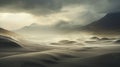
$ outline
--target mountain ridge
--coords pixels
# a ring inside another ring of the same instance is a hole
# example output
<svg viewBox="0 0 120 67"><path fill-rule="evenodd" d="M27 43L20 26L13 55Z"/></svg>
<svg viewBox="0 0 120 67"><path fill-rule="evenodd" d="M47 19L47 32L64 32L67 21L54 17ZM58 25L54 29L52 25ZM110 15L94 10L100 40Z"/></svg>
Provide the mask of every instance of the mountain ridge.
<svg viewBox="0 0 120 67"><path fill-rule="evenodd" d="M84 29L84 30L91 31L97 34L102 33L104 33L115 34L120 33L120 12L115 12L117 13L109 13L105 16L99 20L96 21L92 23L85 26ZM115 32L116 32L117 33L115 33Z"/></svg>

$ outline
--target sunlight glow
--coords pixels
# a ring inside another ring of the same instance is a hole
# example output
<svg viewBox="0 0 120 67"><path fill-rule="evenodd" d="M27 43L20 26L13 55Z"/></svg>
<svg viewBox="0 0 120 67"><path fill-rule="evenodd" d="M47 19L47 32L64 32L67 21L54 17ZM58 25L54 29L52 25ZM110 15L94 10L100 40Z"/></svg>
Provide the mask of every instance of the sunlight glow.
<svg viewBox="0 0 120 67"><path fill-rule="evenodd" d="M0 13L0 26L4 27L4 28L12 30L10 29L16 29L20 28L24 26L30 25L30 24L35 22L37 20L35 20L33 15L26 13Z"/></svg>

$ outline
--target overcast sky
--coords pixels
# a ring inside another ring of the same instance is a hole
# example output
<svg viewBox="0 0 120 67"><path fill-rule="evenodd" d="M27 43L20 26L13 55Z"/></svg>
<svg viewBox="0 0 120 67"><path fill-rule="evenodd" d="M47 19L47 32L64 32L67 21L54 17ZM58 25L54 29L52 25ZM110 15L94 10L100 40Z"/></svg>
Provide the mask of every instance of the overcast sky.
<svg viewBox="0 0 120 67"><path fill-rule="evenodd" d="M105 16L105 14L113 12L118 12L120 9L120 0L0 0L0 27L2 27L11 30L18 29L31 24L34 23L42 24L44 25L49 24L53 24L58 22L62 20L63 21L70 22L74 22L76 24L84 25L92 22L99 19L104 16Z"/></svg>

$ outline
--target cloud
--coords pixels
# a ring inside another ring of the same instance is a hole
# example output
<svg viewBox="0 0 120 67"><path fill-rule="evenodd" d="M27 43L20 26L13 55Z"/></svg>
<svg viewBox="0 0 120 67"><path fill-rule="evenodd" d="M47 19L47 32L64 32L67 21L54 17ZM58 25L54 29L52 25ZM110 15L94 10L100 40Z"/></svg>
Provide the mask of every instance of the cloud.
<svg viewBox="0 0 120 67"><path fill-rule="evenodd" d="M66 1L63 0L63 4L66 5L71 5L76 4L88 6L88 9L93 9L95 11L107 13L112 12L120 11L120 3L119 5L120 1L120 0L64 0Z"/></svg>
<svg viewBox="0 0 120 67"><path fill-rule="evenodd" d="M7 29L11 29L9 30L16 29L23 27L27 25L30 25L32 23L36 23L44 25L50 25L54 24L59 23L62 21L64 21L68 23L71 23L66 26L65 24L64 27L61 29L65 28L67 29L70 28L69 30L72 29L77 26L77 27L83 25L85 25L92 22L93 21L100 18L104 16L104 15L99 14L95 12L91 9L87 9L87 7L85 6L74 5L70 5L68 6L64 6L61 10L60 12L54 13L48 15L42 16L37 16L39 15L35 16L28 13L1 13L0 16L0 24L1 22L0 26L3 27L5 27ZM66 28L67 26L69 28ZM15 24L16 26L13 25Z"/></svg>
<svg viewBox="0 0 120 67"><path fill-rule="evenodd" d="M107 12L119 12L120 10L120 3L119 5L120 1L120 0L109 0L109 8L108 6L109 10L108 8Z"/></svg>
<svg viewBox="0 0 120 67"><path fill-rule="evenodd" d="M83 5L88 7L88 9L93 9L94 11L103 12L111 12L118 11L120 6L119 3L120 1L118 0L0 0L0 8L1 12L26 12L34 14L38 15L36 14L47 14L57 12L59 12L63 7L71 5L79 5L79 6Z"/></svg>
<svg viewBox="0 0 120 67"><path fill-rule="evenodd" d="M3 12L25 12L35 14L43 14L55 12L60 10L58 9L62 8L61 7L60 1L58 4L58 1L54 0L0 0L0 10Z"/></svg>
<svg viewBox="0 0 120 67"><path fill-rule="evenodd" d="M22 19L18 19L19 22L14 21L16 20L11 20L14 22L10 22L14 24L14 23L18 24L17 28L22 22L25 23L27 23L27 25L33 23L48 24L57 23L61 21L61 20L64 21L68 22L76 26L77 25L85 25L99 19L105 15L106 14L112 12L116 12L120 10L120 3L119 5L120 0L0 0L0 13L12 13L16 15L16 17L21 18L17 14L21 13L28 14L32 16L34 15L34 17L31 22L27 21L29 22L23 21L20 20ZM3 19L2 20L2 22L0 18L0 23L5 24L3 25L9 24L10 21L5 21L9 19L8 18ZM29 20L29 19L30 16L26 19L24 20ZM23 24L20 27L26 26ZM2 25L0 25L0 26L4 26ZM0 16L3 17L5 16ZM8 27L7 25L6 27ZM13 17L14 19L14 16Z"/></svg>

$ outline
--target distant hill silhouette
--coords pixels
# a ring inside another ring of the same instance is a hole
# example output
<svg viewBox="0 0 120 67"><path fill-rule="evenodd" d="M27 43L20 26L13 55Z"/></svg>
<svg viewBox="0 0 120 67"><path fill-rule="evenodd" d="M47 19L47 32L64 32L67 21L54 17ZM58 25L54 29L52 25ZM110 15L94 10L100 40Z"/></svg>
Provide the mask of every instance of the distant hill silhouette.
<svg viewBox="0 0 120 67"><path fill-rule="evenodd" d="M0 34L5 33L3 34L7 33L9 33L11 32L2 28L0 28Z"/></svg>
<svg viewBox="0 0 120 67"><path fill-rule="evenodd" d="M9 37L3 36L0 35L0 49L9 48L22 48L15 40Z"/></svg>
<svg viewBox="0 0 120 67"><path fill-rule="evenodd" d="M16 38L17 36L17 39L20 35L14 32L1 28L0 29L0 35L11 37L15 37Z"/></svg>
<svg viewBox="0 0 120 67"><path fill-rule="evenodd" d="M92 23L87 25L88 26L83 27L85 28L85 30L96 32L102 32L106 33L104 32L108 33L107 32L111 33L115 32L119 33L118 32L120 33L120 12L115 12L117 13L110 13L105 16L101 19Z"/></svg>
<svg viewBox="0 0 120 67"><path fill-rule="evenodd" d="M5 48L22 48L21 44L20 46L17 40L19 39L19 35L15 33L2 28L0 28L0 49Z"/></svg>
<svg viewBox="0 0 120 67"><path fill-rule="evenodd" d="M35 33L48 32L46 33L53 32L67 32L76 31L77 28L79 28L83 27L78 24L74 24L74 22L69 22L61 20L55 23L56 24L46 25L42 25L35 23L32 24L28 26L26 26L20 29L16 30L18 32L28 32L26 33L31 32L29 33L33 32L32 33L34 32Z"/></svg>
<svg viewBox="0 0 120 67"><path fill-rule="evenodd" d="M29 33L27 32L32 33L38 33L44 31L52 30L52 27L49 25L40 25L36 23L34 23L28 26L26 26L20 29L16 30L18 32L26 32Z"/></svg>

